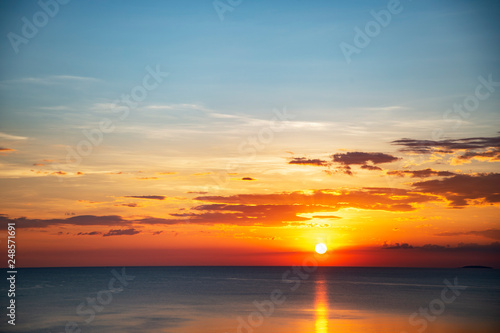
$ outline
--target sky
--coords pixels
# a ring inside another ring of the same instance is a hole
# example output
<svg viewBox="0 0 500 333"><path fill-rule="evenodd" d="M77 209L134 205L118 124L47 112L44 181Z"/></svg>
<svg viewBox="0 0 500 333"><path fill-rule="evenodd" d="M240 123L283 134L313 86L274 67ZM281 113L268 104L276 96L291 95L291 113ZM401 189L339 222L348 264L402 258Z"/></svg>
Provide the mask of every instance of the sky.
<svg viewBox="0 0 500 333"><path fill-rule="evenodd" d="M0 7L0 228L5 231L9 222L15 222L18 267L206 265L296 265L312 255L317 242L328 246L320 264L335 266L457 267L468 265L500 266L500 117L500 7L496 1L313 1L228 1L2 1ZM7 242L7 232L2 232L1 243Z"/></svg>

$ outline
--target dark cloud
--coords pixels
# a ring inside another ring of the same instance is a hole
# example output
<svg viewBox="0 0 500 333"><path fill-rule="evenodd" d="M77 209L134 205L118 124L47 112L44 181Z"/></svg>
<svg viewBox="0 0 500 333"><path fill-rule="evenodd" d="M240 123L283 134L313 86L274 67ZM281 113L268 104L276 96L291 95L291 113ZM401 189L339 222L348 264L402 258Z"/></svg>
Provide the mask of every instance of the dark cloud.
<svg viewBox="0 0 500 333"><path fill-rule="evenodd" d="M86 232L88 233L80 232L77 234L78 236L83 235L88 235L92 236L94 235L98 235L102 234L102 232L94 231L90 232Z"/></svg>
<svg viewBox="0 0 500 333"><path fill-rule="evenodd" d="M53 226L69 225L86 226L107 226L130 225L130 221L125 220L120 216L115 215L105 216L83 215L70 217L65 219L28 219L23 217L11 219L4 215L0 215L0 225L4 230L7 226L7 223L12 222L16 223L16 228L45 228Z"/></svg>
<svg viewBox="0 0 500 333"><path fill-rule="evenodd" d="M109 230L106 234L103 234L103 237L112 236L130 235L134 235L142 232L133 228L129 228L131 229L113 229Z"/></svg>
<svg viewBox="0 0 500 333"><path fill-rule="evenodd" d="M331 156L333 162L341 165L335 168L336 173L337 172L352 176L353 174L351 167L351 165L361 165L362 169L374 171L381 171L382 169L375 164L380 164L393 162L399 160L399 158L388 154L382 153L354 152L349 152L345 153L338 153Z"/></svg>
<svg viewBox="0 0 500 333"><path fill-rule="evenodd" d="M488 159L494 161L500 161L500 148L497 148L493 150L489 150L481 152L473 151L469 151L462 155L458 157L461 160L468 161L474 159Z"/></svg>
<svg viewBox="0 0 500 333"><path fill-rule="evenodd" d="M335 171L326 170L327 174L333 175L335 172L339 173L343 173L347 175L352 176L354 175L352 171L352 168L348 165L343 165L335 168Z"/></svg>
<svg viewBox="0 0 500 333"><path fill-rule="evenodd" d="M400 158L388 154L382 153L354 152L348 152L346 153L338 153L330 156L332 162L320 159L310 159L303 157L292 158L288 163L289 164L310 165L315 166L328 167L324 171L330 175L341 173L352 176L354 174L352 171L351 165L360 165L362 169L374 171L381 171L382 169L375 164L389 163L396 161ZM329 168L335 166L332 170Z"/></svg>
<svg viewBox="0 0 500 333"><path fill-rule="evenodd" d="M308 165L319 166L328 166L328 162L324 160L318 159L310 159L303 157L295 157L297 158L293 158L287 163L290 164Z"/></svg>
<svg viewBox="0 0 500 333"><path fill-rule="evenodd" d="M439 252L475 252L473 251L482 252L491 252L500 253L500 242L494 242L490 244L460 243L456 246L431 244L426 244L422 246L415 246L405 243L392 245L384 244L381 249L394 250L401 250L399 249L408 250L420 251Z"/></svg>
<svg viewBox="0 0 500 333"><path fill-rule="evenodd" d="M471 204L470 200L477 200L481 204L491 204L500 202L500 174L494 173L489 174L469 175L458 175L440 180L431 180L414 183L413 185L418 191L425 192L432 194L442 195L451 201L450 205L457 208L461 208Z"/></svg>
<svg viewBox="0 0 500 333"><path fill-rule="evenodd" d="M133 208L138 207L140 206L136 203L122 203L124 204L119 204L114 206L122 206L129 207Z"/></svg>
<svg viewBox="0 0 500 333"><path fill-rule="evenodd" d="M495 137L478 137L459 139L448 139L435 141L429 140L419 140L406 138L390 142L395 145L403 146L402 151L429 154L434 152L445 153L453 153L458 150L465 150L469 151L470 155L464 154L468 156L464 159L475 157L473 151L488 149L493 149L497 152L494 156L498 157L498 150L500 147L500 136Z"/></svg>
<svg viewBox="0 0 500 333"><path fill-rule="evenodd" d="M361 168L364 169L375 171L381 171L382 169L380 167L372 165L362 165Z"/></svg>
<svg viewBox="0 0 500 333"><path fill-rule="evenodd" d="M15 151L17 150L9 148L1 147L0 148L0 152L10 152Z"/></svg>
<svg viewBox="0 0 500 333"><path fill-rule="evenodd" d="M240 180L249 181L253 181L256 179L249 177L244 177Z"/></svg>
<svg viewBox="0 0 500 333"><path fill-rule="evenodd" d="M409 243L405 243L399 244L401 243L396 243L393 245L384 244L382 248L385 249L413 249L413 246L408 244Z"/></svg>
<svg viewBox="0 0 500 333"><path fill-rule="evenodd" d="M388 154L382 153L353 152L349 152L345 153L340 153L332 155L332 158L334 162L346 165L365 165L369 162L372 162L374 164L390 163L398 160L399 158Z"/></svg>
<svg viewBox="0 0 500 333"><path fill-rule="evenodd" d="M496 240L500 240L500 230L498 229L487 229L489 230L477 231L457 232L446 232L435 234L438 236L452 236L467 235L471 235L480 236Z"/></svg>
<svg viewBox="0 0 500 333"><path fill-rule="evenodd" d="M131 198L145 199L160 200L164 200L168 197L165 196L153 195L146 195L142 196L126 196L124 197Z"/></svg>
<svg viewBox="0 0 500 333"><path fill-rule="evenodd" d="M439 171L428 168L427 169L410 171L411 170L400 170L388 171L387 174L389 175L393 175L402 177L407 176L414 178L425 178L433 176L439 176L446 177L456 175L455 173L447 171Z"/></svg>

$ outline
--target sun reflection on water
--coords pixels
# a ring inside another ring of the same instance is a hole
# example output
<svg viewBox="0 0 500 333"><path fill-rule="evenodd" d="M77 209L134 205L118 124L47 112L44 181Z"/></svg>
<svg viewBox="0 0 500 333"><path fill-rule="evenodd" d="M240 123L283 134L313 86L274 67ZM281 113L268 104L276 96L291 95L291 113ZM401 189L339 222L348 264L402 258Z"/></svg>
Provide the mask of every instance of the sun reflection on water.
<svg viewBox="0 0 500 333"><path fill-rule="evenodd" d="M329 312L328 303L327 282L323 277L315 281L315 333L328 333L328 310Z"/></svg>

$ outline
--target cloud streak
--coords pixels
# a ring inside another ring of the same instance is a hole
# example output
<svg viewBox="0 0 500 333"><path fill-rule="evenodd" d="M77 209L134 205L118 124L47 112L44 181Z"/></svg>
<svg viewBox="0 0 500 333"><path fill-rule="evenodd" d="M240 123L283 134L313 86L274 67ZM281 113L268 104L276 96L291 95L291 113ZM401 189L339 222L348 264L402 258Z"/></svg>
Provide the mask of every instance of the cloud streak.
<svg viewBox="0 0 500 333"><path fill-rule="evenodd" d="M164 196L156 195L145 195L143 196L124 196L127 198L146 199L155 200L164 200L168 197Z"/></svg>
<svg viewBox="0 0 500 333"><path fill-rule="evenodd" d="M454 236L469 235L480 236L496 240L500 240L500 230L498 229L489 229L487 230L477 231L457 232L446 232L435 234L438 236Z"/></svg>
<svg viewBox="0 0 500 333"><path fill-rule="evenodd" d="M438 176L445 177L457 175L455 173L447 171L439 171L428 168L427 169L410 171L411 170L399 170L389 171L385 174L389 175L393 175L397 176L402 177L408 176L412 178L426 178L434 176Z"/></svg>
<svg viewBox="0 0 500 333"><path fill-rule="evenodd" d="M293 158L287 163L290 164L304 165L321 166L328 166L329 163L325 160L317 159L310 159L303 157L295 157L297 158Z"/></svg>

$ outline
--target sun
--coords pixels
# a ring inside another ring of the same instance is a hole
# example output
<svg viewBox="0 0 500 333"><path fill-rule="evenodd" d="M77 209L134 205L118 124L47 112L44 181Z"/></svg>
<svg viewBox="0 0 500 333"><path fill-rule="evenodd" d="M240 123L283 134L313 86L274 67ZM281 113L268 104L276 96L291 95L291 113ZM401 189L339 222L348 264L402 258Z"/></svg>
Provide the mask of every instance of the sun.
<svg viewBox="0 0 500 333"><path fill-rule="evenodd" d="M319 243L315 246L315 250L318 254L322 254L326 253L327 250L327 246L323 243Z"/></svg>

